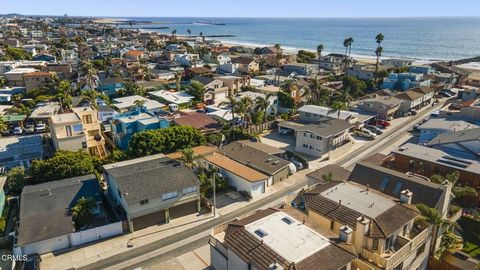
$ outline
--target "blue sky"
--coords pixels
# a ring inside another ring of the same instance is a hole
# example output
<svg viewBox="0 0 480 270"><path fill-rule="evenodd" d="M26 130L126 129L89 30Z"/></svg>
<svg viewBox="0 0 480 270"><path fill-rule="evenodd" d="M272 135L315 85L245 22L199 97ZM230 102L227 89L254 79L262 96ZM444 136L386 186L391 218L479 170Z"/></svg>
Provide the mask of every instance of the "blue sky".
<svg viewBox="0 0 480 270"><path fill-rule="evenodd" d="M278 0L239 0L235 1L221 0L97 0L49 0L45 1L31 0L0 0L0 13L18 13L30 15L61 15L65 13L72 16L105 16L156 17L414 17L437 16L480 16L480 0L399 0L395 1L387 0Z"/></svg>

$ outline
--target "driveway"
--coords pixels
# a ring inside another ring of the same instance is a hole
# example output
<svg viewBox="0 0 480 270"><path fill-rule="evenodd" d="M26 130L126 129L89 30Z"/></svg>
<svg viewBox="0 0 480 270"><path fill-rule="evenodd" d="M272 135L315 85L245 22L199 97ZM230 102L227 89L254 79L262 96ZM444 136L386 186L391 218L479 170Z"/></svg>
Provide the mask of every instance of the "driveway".
<svg viewBox="0 0 480 270"><path fill-rule="evenodd" d="M271 132L267 133L261 137L261 142L271 146L274 147L288 151L292 151L292 153L295 149L296 138L292 135L294 134L288 134L286 135L280 134L276 131L269 131Z"/></svg>

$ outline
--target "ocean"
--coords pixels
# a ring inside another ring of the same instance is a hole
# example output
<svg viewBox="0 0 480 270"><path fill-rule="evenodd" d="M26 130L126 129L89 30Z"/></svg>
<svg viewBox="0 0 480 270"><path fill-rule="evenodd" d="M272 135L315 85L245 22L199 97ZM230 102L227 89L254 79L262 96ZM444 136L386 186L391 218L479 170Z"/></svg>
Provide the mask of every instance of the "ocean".
<svg viewBox="0 0 480 270"><path fill-rule="evenodd" d="M122 18L137 21L152 21L158 24L134 24L135 28L158 26L168 27L168 29L144 29L148 31L156 31L170 34L172 30L177 29L177 35L187 35L187 29L191 30L193 35L198 35L201 31L205 35L233 35L233 37L216 38L221 41L254 46L269 45L280 43L285 49L300 49L315 50L319 42L325 46L325 53L335 52L340 53L344 52L343 41L346 37L352 37L354 41L352 48L352 55L368 57L373 57L376 46L375 37L377 33L383 33L385 37L383 44L384 50L383 56L409 58L420 60L447 60L467 58L480 55L480 17L404 18L179 18ZM121 27L130 27L126 25Z"/></svg>

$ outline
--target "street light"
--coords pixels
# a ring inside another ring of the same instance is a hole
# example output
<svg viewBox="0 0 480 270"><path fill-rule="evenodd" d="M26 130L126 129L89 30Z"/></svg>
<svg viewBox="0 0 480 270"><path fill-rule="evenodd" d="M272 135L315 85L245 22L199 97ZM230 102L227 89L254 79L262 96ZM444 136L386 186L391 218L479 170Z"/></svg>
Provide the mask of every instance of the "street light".
<svg viewBox="0 0 480 270"><path fill-rule="evenodd" d="M215 219L216 215L216 181L215 179L216 173L213 173L213 198L214 202L213 209L213 216Z"/></svg>

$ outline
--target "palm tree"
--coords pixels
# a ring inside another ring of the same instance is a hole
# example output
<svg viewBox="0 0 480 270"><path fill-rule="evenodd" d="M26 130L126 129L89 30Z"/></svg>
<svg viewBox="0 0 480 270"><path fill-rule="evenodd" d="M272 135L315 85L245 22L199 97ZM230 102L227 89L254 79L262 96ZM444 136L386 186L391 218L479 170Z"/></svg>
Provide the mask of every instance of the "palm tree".
<svg viewBox="0 0 480 270"><path fill-rule="evenodd" d="M344 68L344 72L346 72L347 66L348 49L349 47L349 38L346 38L343 43L343 45L345 48L344 63L345 61L344 66L345 66Z"/></svg>
<svg viewBox="0 0 480 270"><path fill-rule="evenodd" d="M77 202L74 207L71 208L72 218L74 222L76 228L79 229L83 228L91 223L93 216L92 211L97 205L95 201L92 197L84 198L86 197L81 197Z"/></svg>
<svg viewBox="0 0 480 270"><path fill-rule="evenodd" d="M191 148L184 148L186 149L182 149L181 152L182 156L179 158L185 166L189 168L193 168L196 164L195 160L199 157L199 156L195 154L194 150Z"/></svg>
<svg viewBox="0 0 480 270"><path fill-rule="evenodd" d="M280 87L281 90L287 92L287 93L291 93L297 90L297 86L292 80L288 80L281 86Z"/></svg>
<svg viewBox="0 0 480 270"><path fill-rule="evenodd" d="M176 85L176 91L180 91L181 86L182 72L175 72L174 75L174 77Z"/></svg>
<svg viewBox="0 0 480 270"><path fill-rule="evenodd" d="M277 42L274 46L274 47L276 50L276 60L275 64L276 66L275 75L275 79L277 79L277 70L279 67L279 62L281 55L281 45L278 43Z"/></svg>
<svg viewBox="0 0 480 270"><path fill-rule="evenodd" d="M347 110L348 108L346 103L344 102L338 101L334 101L330 106L332 110L337 112L337 116L338 120L340 118L341 110Z"/></svg>
<svg viewBox="0 0 480 270"><path fill-rule="evenodd" d="M97 99L100 95L96 90L91 89L89 90L83 91L81 96L82 100L82 101L86 101L94 108L98 108Z"/></svg>
<svg viewBox="0 0 480 270"><path fill-rule="evenodd" d="M324 50L324 46L323 44L319 44L317 47L317 50L319 63L320 65L322 51Z"/></svg>
<svg viewBox="0 0 480 270"><path fill-rule="evenodd" d="M260 96L258 96L255 100L255 111L260 112L260 111L263 112L263 122L266 122L267 111L271 106L269 102L269 97L270 99L271 94L269 94L264 97Z"/></svg>
<svg viewBox="0 0 480 270"><path fill-rule="evenodd" d="M383 51L383 47L381 45L384 39L384 35L382 33L380 33L375 36L376 41L377 45L377 49L375 51L376 57L376 65L375 76L378 83L378 75L379 69L380 57Z"/></svg>
<svg viewBox="0 0 480 270"><path fill-rule="evenodd" d="M72 105L72 88L70 82L66 80L63 80L59 83L58 88L59 92L57 93L57 97L59 98L62 110L63 111L70 109Z"/></svg>
<svg viewBox="0 0 480 270"><path fill-rule="evenodd" d="M433 243L431 246L431 252L434 253L436 248L438 236L439 236L440 230L442 228L445 226L456 226L456 224L446 219L443 219L442 214L438 212L438 210L434 208L431 208L423 204L417 204L416 206L422 216L421 219L426 221L433 225Z"/></svg>
<svg viewBox="0 0 480 270"><path fill-rule="evenodd" d="M322 87L320 83L316 78L312 84L307 88L303 95L303 97L305 97L307 103L313 104L316 105L325 105L329 99L330 97L330 91Z"/></svg>
<svg viewBox="0 0 480 270"><path fill-rule="evenodd" d="M351 37L348 38L349 50L349 58L351 55L351 51L352 45L354 41L355 40Z"/></svg>
<svg viewBox="0 0 480 270"><path fill-rule="evenodd" d="M232 116L232 120L233 119L235 118L235 114L238 110L240 106L241 106L239 101L237 101L235 97L231 96L229 96L227 100L220 103L219 106L226 106L230 108Z"/></svg>
<svg viewBox="0 0 480 270"><path fill-rule="evenodd" d="M142 108L145 104L145 100L135 100L134 103L135 108Z"/></svg>
<svg viewBox="0 0 480 270"><path fill-rule="evenodd" d="M177 30L175 29L170 33L172 34L172 38L175 39L176 38Z"/></svg>

